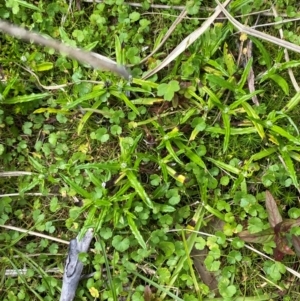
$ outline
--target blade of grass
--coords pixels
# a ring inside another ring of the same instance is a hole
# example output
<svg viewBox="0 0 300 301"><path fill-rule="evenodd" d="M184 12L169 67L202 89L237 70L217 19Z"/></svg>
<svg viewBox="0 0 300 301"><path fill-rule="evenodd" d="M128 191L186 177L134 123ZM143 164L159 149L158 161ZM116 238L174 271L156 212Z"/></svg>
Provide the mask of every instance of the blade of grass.
<svg viewBox="0 0 300 301"><path fill-rule="evenodd" d="M77 193L83 197L87 199L91 199L91 194L87 191L81 187L68 177L62 174L60 176L63 180L66 183Z"/></svg>
<svg viewBox="0 0 300 301"><path fill-rule="evenodd" d="M79 98L68 105L64 106L65 107L63 108L68 110L73 108L77 106L83 102L89 100L93 100L98 97L102 96L103 94L107 93L106 89L102 89L98 90L95 90Z"/></svg>
<svg viewBox="0 0 300 301"><path fill-rule="evenodd" d="M97 234L98 242L100 245L102 253L104 260L107 273L107 281L110 288L110 290L112 293L113 301L118 301L117 294L116 295L116 290L112 276L110 270L110 264L108 259L106 250L103 244L101 237L100 238Z"/></svg>
<svg viewBox="0 0 300 301"><path fill-rule="evenodd" d="M250 118L250 119L257 130L258 133L263 140L265 138L265 134L263 126L254 120L260 120L260 119L258 115L255 111L252 106L245 102L243 102L242 105L247 114Z"/></svg>
<svg viewBox="0 0 300 301"><path fill-rule="evenodd" d="M231 132L230 121L230 117L228 113L223 112L222 115L223 124L225 132L225 135L223 145L223 152L224 154L227 150L229 145L230 136Z"/></svg>
<svg viewBox="0 0 300 301"><path fill-rule="evenodd" d="M128 224L133 234L142 248L144 249L148 249L147 248L146 244L134 220L136 217L132 214L129 212L126 213Z"/></svg>
<svg viewBox="0 0 300 301"><path fill-rule="evenodd" d="M142 186L135 175L132 170L127 169L125 173L131 185L136 191L142 200L149 208L153 209L153 204L151 200Z"/></svg>
<svg viewBox="0 0 300 301"><path fill-rule="evenodd" d="M285 166L291 178L294 185L297 189L300 192L299 185L296 172L294 166L293 162L289 154L289 152L283 149L279 149L280 153L285 164Z"/></svg>
<svg viewBox="0 0 300 301"><path fill-rule="evenodd" d="M218 167L232 173L239 175L241 173L241 169L240 171L239 169L235 167L218 160L212 159L214 158L206 157L207 160L213 163Z"/></svg>
<svg viewBox="0 0 300 301"><path fill-rule="evenodd" d="M269 129L277 134L279 134L281 136L286 138L290 141L298 145L300 145L300 139L297 138L293 136L286 131L282 128L276 125L271 125L269 128Z"/></svg>
<svg viewBox="0 0 300 301"><path fill-rule="evenodd" d="M110 88L110 93L116 97L124 101L125 105L128 107L135 113L139 116L140 114L139 110L136 107L127 97L124 93L111 89Z"/></svg>
<svg viewBox="0 0 300 301"><path fill-rule="evenodd" d="M286 113L290 111L298 105L300 101L300 92L297 92L289 101L284 107L282 110L283 113Z"/></svg>
<svg viewBox="0 0 300 301"><path fill-rule="evenodd" d="M206 168L204 161L195 153L188 147L182 143L182 142L178 140L174 140L174 143L181 149L185 150L185 154L188 158L199 166L203 168L203 169L207 169Z"/></svg>

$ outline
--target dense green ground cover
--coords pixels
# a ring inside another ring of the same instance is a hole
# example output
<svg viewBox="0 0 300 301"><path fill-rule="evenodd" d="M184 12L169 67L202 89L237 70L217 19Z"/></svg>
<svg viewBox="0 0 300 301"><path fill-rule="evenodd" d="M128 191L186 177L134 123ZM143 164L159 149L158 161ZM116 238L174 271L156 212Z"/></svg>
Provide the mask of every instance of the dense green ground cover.
<svg viewBox="0 0 300 301"><path fill-rule="evenodd" d="M95 239L88 254L80 254L85 266L84 273L91 276L80 282L76 300L263 300L299 300L299 220L299 169L300 165L299 108L300 92L292 82L288 68L299 79L299 53L290 53L290 62L286 61L283 48L237 32L223 14L190 46L158 72L147 78L147 72L160 64L182 40L204 23L218 5L214 2L170 0L142 1L138 7L126 4L123 0L105 0L101 3L56 0L28 1L8 0L0 3L0 18L63 41L68 44L97 52L128 66L133 78L128 81L108 72L95 70L47 49L1 34L0 133L0 230L0 300L58 300L68 242L79 233L94 227ZM270 10L271 1L237 1L232 2L227 9L240 23L252 26L299 17L297 1L276 1L275 11ZM286 40L299 45L299 22L295 21L256 28L277 37L282 29ZM179 22L160 49L143 61L158 46L181 11L177 6L187 7L187 16ZM255 79L251 85L249 78L253 71Z"/></svg>

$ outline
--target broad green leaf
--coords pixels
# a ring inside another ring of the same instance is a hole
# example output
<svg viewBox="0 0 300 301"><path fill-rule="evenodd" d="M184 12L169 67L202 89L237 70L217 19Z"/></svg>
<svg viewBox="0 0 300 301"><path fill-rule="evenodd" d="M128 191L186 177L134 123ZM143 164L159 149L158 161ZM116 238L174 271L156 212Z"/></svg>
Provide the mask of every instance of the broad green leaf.
<svg viewBox="0 0 300 301"><path fill-rule="evenodd" d="M257 130L258 133L261 138L263 139L265 138L265 134L263 126L259 123L255 121L255 119L257 120L261 119L259 117L253 108L253 107L248 104L248 103L245 102L241 104L245 110L247 114L250 118L248 119L250 119Z"/></svg>
<svg viewBox="0 0 300 301"><path fill-rule="evenodd" d="M27 2L28 1L19 0L15 0L15 2L16 2L21 6L34 10L39 11L41 11L40 8L32 4Z"/></svg>
<svg viewBox="0 0 300 301"><path fill-rule="evenodd" d="M168 258L174 254L175 250L175 248L174 243L167 241L161 241L158 246L164 253L167 258Z"/></svg>
<svg viewBox="0 0 300 301"><path fill-rule="evenodd" d="M189 141L193 141L196 137L199 132L204 131L206 127L206 123L204 119L201 117L197 117L193 119L192 124L191 124L194 129L193 130L189 139Z"/></svg>
<svg viewBox="0 0 300 301"><path fill-rule="evenodd" d="M37 178L33 178L33 180L25 186L25 185L20 189L19 193L22 194L27 191L31 190L32 189L38 185L41 184L41 180Z"/></svg>
<svg viewBox="0 0 300 301"><path fill-rule="evenodd" d="M223 89L227 89L231 91L235 91L236 90L236 86L231 83L227 80L226 80L221 77L211 74L207 74L206 76L207 80L210 84L217 85L219 87Z"/></svg>
<svg viewBox="0 0 300 301"><path fill-rule="evenodd" d="M144 189L140 182L138 180L134 173L131 170L127 169L126 171L126 175L131 185L136 191L142 200L149 208L153 209L153 204L151 200Z"/></svg>
<svg viewBox="0 0 300 301"><path fill-rule="evenodd" d="M262 55L263 59L266 64L268 70L271 69L271 63L272 57L271 59L270 53L259 40L253 37L250 37L250 38L258 49Z"/></svg>
<svg viewBox="0 0 300 301"><path fill-rule="evenodd" d="M165 141L164 142L165 146L169 153L176 162L181 165L185 165L184 164L179 158L173 148L169 140Z"/></svg>
<svg viewBox="0 0 300 301"><path fill-rule="evenodd" d="M239 82L238 83L238 88L241 89L243 88L248 78L251 68L253 62L253 58L251 57L248 61L245 67L241 78Z"/></svg>
<svg viewBox="0 0 300 301"><path fill-rule="evenodd" d="M49 93L43 93L37 94L31 93L33 94L21 96L17 96L12 98L7 99L3 99L2 102L4 104L13 104L29 102L43 99L48 97L52 95Z"/></svg>
<svg viewBox="0 0 300 301"><path fill-rule="evenodd" d="M88 100L95 99L97 97L101 96L106 93L107 93L106 89L99 89L101 90L96 90L81 97L77 99L68 105L64 106L65 107L63 108L68 110L77 106L83 102Z"/></svg>
<svg viewBox="0 0 300 301"><path fill-rule="evenodd" d="M291 158L289 152L283 149L280 149L280 152L283 160L285 164L287 170L290 176L295 187L299 190L300 189L297 176L292 159Z"/></svg>
<svg viewBox="0 0 300 301"><path fill-rule="evenodd" d="M47 71L53 69L53 63L49 62L45 62L40 64L39 64L34 67L34 70L37 71Z"/></svg>
<svg viewBox="0 0 300 301"><path fill-rule="evenodd" d="M179 91L180 89L180 87L178 81L173 80L168 83L169 84L164 83L159 85L157 89L157 95L160 96L164 96L164 99L168 101L170 101L173 99L175 92Z"/></svg>
<svg viewBox="0 0 300 301"><path fill-rule="evenodd" d="M264 92L264 90L257 90L249 94L244 95L235 101L229 106L230 110L233 110L240 106L243 102L245 102L250 99L252 99L252 97L256 95Z"/></svg>
<svg viewBox="0 0 300 301"><path fill-rule="evenodd" d="M206 157L207 160L213 163L218 167L232 173L237 174L237 175L241 173L241 171L237 168L231 165L225 163L221 161L213 159L213 158Z"/></svg>
<svg viewBox="0 0 300 301"><path fill-rule="evenodd" d="M290 141L298 145L300 145L300 139L293 136L282 128L276 125L272 125L268 127L270 128L269 129L282 136L283 137L287 138Z"/></svg>
<svg viewBox="0 0 300 301"><path fill-rule="evenodd" d="M224 106L221 102L220 100L215 93L208 88L208 87L205 86L200 89L207 93L210 97L210 99L213 103L215 105L221 110L224 110Z"/></svg>
<svg viewBox="0 0 300 301"><path fill-rule="evenodd" d="M136 217L130 213L127 213L127 218L128 224L133 234L143 249L147 249L146 243L145 242L137 226L136 225L134 220Z"/></svg>
<svg viewBox="0 0 300 301"><path fill-rule="evenodd" d="M279 85L279 86L283 91L286 95L289 95L289 85L285 79L279 75L275 74L271 75L268 77L273 80L275 83Z"/></svg>
<svg viewBox="0 0 300 301"><path fill-rule="evenodd" d="M236 128L232 128L231 126L231 135L243 135L256 133L257 131L254 127ZM225 135L225 130L219 127L208 127L204 130L207 132L218 134L221 134Z"/></svg>
<svg viewBox="0 0 300 301"><path fill-rule="evenodd" d="M185 155L193 162L204 169L206 169L205 163L203 161L198 155L191 150L188 146L184 144L180 141L178 140L174 140L175 143L179 148L184 150L185 151Z"/></svg>
<svg viewBox="0 0 300 301"><path fill-rule="evenodd" d="M66 183L77 193L83 197L87 199L91 199L91 196L89 192L88 192L68 177L62 174L60 176L63 180Z"/></svg>
<svg viewBox="0 0 300 301"><path fill-rule="evenodd" d="M289 101L284 107L282 110L282 112L286 113L290 111L295 107L298 106L298 105L300 101L300 92L297 92Z"/></svg>
<svg viewBox="0 0 300 301"><path fill-rule="evenodd" d="M99 41L94 41L96 42L93 42L85 46L84 49L88 51L91 51L98 45Z"/></svg>
<svg viewBox="0 0 300 301"><path fill-rule="evenodd" d="M35 170L42 173L43 172L45 172L45 169L47 169L34 158L32 156L28 156L29 161L31 165L35 168Z"/></svg>
<svg viewBox="0 0 300 301"><path fill-rule="evenodd" d="M210 58L207 63L211 66L212 66L218 70L219 71L221 72L217 72L215 69L215 73L212 68L208 69L207 67L204 67L205 71L209 72L207 73L212 73L213 75L222 76L222 75L226 77L229 77L229 75L227 71L225 70L223 66L219 64L216 60L211 60Z"/></svg>
<svg viewBox="0 0 300 301"><path fill-rule="evenodd" d="M111 94L120 99L124 101L125 105L127 106L134 112L139 116L140 114L139 110L136 107L127 97L124 93L111 89L109 90Z"/></svg>
<svg viewBox="0 0 300 301"><path fill-rule="evenodd" d="M223 153L225 153L227 151L229 144L231 130L230 125L230 118L228 114L228 113L223 112L222 114L222 118L225 131L225 135L223 145Z"/></svg>
<svg viewBox="0 0 300 301"><path fill-rule="evenodd" d="M60 109L50 108L52 107L48 107L44 108L40 108L34 111L33 113L36 114L44 113L46 112L52 114L56 114L60 113L66 115L64 114L69 114L71 113L66 110Z"/></svg>
<svg viewBox="0 0 300 301"><path fill-rule="evenodd" d="M273 148L264 149L264 150L251 156L250 161L256 161L269 156L277 151L277 148L273 147Z"/></svg>
<svg viewBox="0 0 300 301"><path fill-rule="evenodd" d="M139 98L137 99L132 100L130 101L134 104L145 105L152 105L156 103L160 103L164 102L164 99L162 98Z"/></svg>
<svg viewBox="0 0 300 301"><path fill-rule="evenodd" d="M118 163L111 162L107 162L105 163L92 163L80 164L74 167L75 170L87 169L91 169L102 170L116 171L120 170L120 164Z"/></svg>
<svg viewBox="0 0 300 301"><path fill-rule="evenodd" d="M157 89L159 85L160 84L155 83L151 81L144 80L142 79L134 78L133 77L132 82L135 84L146 87L151 88L149 89L153 88Z"/></svg>
<svg viewBox="0 0 300 301"><path fill-rule="evenodd" d="M117 236L114 236L112 241L112 245L117 251L122 252L126 251L130 246L130 242L129 238L125 237L124 239L124 237L120 235L115 235Z"/></svg>

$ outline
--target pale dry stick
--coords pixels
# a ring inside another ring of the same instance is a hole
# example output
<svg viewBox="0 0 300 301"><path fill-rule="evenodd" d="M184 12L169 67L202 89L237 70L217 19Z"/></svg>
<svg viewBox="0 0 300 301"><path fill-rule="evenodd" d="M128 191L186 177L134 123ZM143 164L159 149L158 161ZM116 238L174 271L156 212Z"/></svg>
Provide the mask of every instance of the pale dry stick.
<svg viewBox="0 0 300 301"><path fill-rule="evenodd" d="M253 70L253 66L251 65L247 79L249 91L251 93L255 92L255 75ZM249 38L247 42L246 53L246 57L247 63L252 57L252 53L253 43ZM253 103L257 106L259 106L259 103L257 95L253 95L252 98ZM258 17L255 24L257 24L259 17Z"/></svg>
<svg viewBox="0 0 300 301"><path fill-rule="evenodd" d="M187 13L188 12L184 9L176 19L169 29L165 35L162 40L156 48L152 50L152 51L148 56L138 63L138 65L143 63L146 61L158 51L167 40L172 33L175 29L178 24L186 17Z"/></svg>
<svg viewBox="0 0 300 301"><path fill-rule="evenodd" d="M26 275L30 269L23 268L25 269L19 269L15 270L11 269L6 269L5 272L5 276L8 277L19 277L21 275ZM60 274L61 272L59 268L52 268L44 271L45 273L50 274ZM37 277L41 278L44 276L40 275ZM26 254L27 257L30 257L28 256L30 255Z"/></svg>
<svg viewBox="0 0 300 301"><path fill-rule="evenodd" d="M197 29L183 40L162 62L162 63L157 66L144 76L143 75L143 79L149 78L150 77L166 66L175 59L184 51L196 40L206 31L215 20L221 12L221 9L217 6L213 15L206 20L202 25L202 26ZM223 4L226 5L232 0L225 0L227 1Z"/></svg>
<svg viewBox="0 0 300 301"><path fill-rule="evenodd" d="M252 65L251 65L247 79L249 91L250 93L254 93L255 91L255 77ZM250 40L248 40L247 45L247 54L246 52L247 57L247 61L249 61L252 56L252 50L253 42ZM257 95L253 95L252 98L253 103L257 106L259 106L259 103Z"/></svg>
<svg viewBox="0 0 300 301"><path fill-rule="evenodd" d="M63 26L66 20L69 13L72 12L72 0L69 0L69 4L68 9L66 13L66 15L65 13L62 17L61 23L61 26Z"/></svg>
<svg viewBox="0 0 300 301"><path fill-rule="evenodd" d="M70 86L76 84L82 83L82 82L86 83L99 84L104 84L102 85L106 84L102 81L84 80L80 80L77 82L62 84L60 85L46 86L42 84L41 83L38 77L31 69L24 67L21 65L17 63L15 64L19 66L19 67L28 72L33 76L35 77L40 87L41 86L43 89L48 90L53 90L62 89L68 86Z"/></svg>
<svg viewBox="0 0 300 301"><path fill-rule="evenodd" d="M268 23L255 25L250 27L254 29L255 29L255 28L271 26L279 25L283 25L282 24L291 22L298 21L300 20L300 18L294 18L290 19L287 19L275 22ZM275 17L278 17L279 16L275 8L274 8L273 12ZM274 6L272 4L272 10ZM275 13L274 11L275 9Z"/></svg>
<svg viewBox="0 0 300 301"><path fill-rule="evenodd" d="M0 172L0 177L6 177L19 176L32 175L35 173L24 171L9 171L5 172Z"/></svg>
<svg viewBox="0 0 300 301"><path fill-rule="evenodd" d="M296 92L299 92L300 90L300 88L297 82L293 72L291 68L289 68L288 71L289 76ZM287 49L284 49L284 53L286 62L288 62L290 61L289 54ZM273 4L271 7L271 8L273 12L275 17L278 17L278 14ZM283 32L283 31L280 27L279 32L281 39L284 39Z"/></svg>
<svg viewBox="0 0 300 301"><path fill-rule="evenodd" d="M4 276L9 277L19 277L19 275L26 275L29 269L23 268L25 269L6 269L4 273ZM45 271L45 273L50 274L56 274L60 273L60 269L58 268L53 268ZM26 253L26 257L29 257L28 253L27 255ZM42 277L41 275L40 277Z"/></svg>
<svg viewBox="0 0 300 301"><path fill-rule="evenodd" d="M51 38L46 38L40 34L33 32L27 30L21 27L16 26L2 20L0 20L0 31L1 31L9 35L29 42L33 42L37 44L55 49L56 51L64 53L73 58L81 62L87 63L93 67L93 68L111 71L129 80L130 75L124 66L118 65L117 63L110 59L97 53L93 52L84 51L84 50L68 46L61 42Z"/></svg>
<svg viewBox="0 0 300 301"><path fill-rule="evenodd" d="M43 197L52 196L59 196L62 194L56 193L48 193L47 195L40 193L24 193L24 196L45 196ZM21 196L21 194L19 193L11 193L9 194L0 194L0 198L9 197ZM23 197L23 194L22 195Z"/></svg>
<svg viewBox="0 0 300 301"><path fill-rule="evenodd" d="M11 230L17 231L23 233L29 234L30 235L39 237L47 239L53 241L68 245L69 243L70 242L57 238L53 237L40 233L33 231L31 231L17 227L13 226L5 225L0 225L0 227Z"/></svg>
<svg viewBox="0 0 300 301"><path fill-rule="evenodd" d="M251 36L257 37L277 45L299 53L300 53L300 46L297 45L289 42L264 33L243 25L231 16L224 6L226 2L222 4L217 0L215 0L218 5L220 9L228 19L236 28L238 31L243 32Z"/></svg>

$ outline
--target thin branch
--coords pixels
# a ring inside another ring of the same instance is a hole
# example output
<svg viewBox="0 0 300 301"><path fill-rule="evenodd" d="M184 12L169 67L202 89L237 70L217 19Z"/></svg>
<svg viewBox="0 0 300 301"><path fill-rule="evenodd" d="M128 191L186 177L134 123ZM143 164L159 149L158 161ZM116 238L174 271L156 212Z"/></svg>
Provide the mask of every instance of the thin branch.
<svg viewBox="0 0 300 301"><path fill-rule="evenodd" d="M64 244L69 244L69 242L58 238L49 236L44 234L33 231L30 231L26 229L24 229L17 227L6 225L0 225L0 227L7 229L16 231L39 237Z"/></svg>
<svg viewBox="0 0 300 301"><path fill-rule="evenodd" d="M243 32L251 36L257 37L277 45L299 53L300 53L300 46L297 45L289 42L264 33L243 25L231 16L229 12L226 9L223 4L221 4L218 0L214 0L217 2L218 6L231 23L241 32Z"/></svg>
<svg viewBox="0 0 300 301"><path fill-rule="evenodd" d="M297 82L293 72L291 68L289 68L288 71L289 76L296 92L299 92L300 90L300 88ZM286 62L288 62L290 61L289 54L287 49L284 49L285 58ZM273 4L272 6L272 10L274 14L275 17L278 17L278 14ZM279 29L279 32L281 39L284 39L283 30L281 29Z"/></svg>
<svg viewBox="0 0 300 301"><path fill-rule="evenodd" d="M131 76L124 66L117 65L117 63L110 59L97 53L85 51L81 49L68 46L60 41L55 40L51 38L46 38L40 34L29 31L21 27L16 26L4 21L0 20L0 31L1 31L11 36L24 40L28 42L33 42L37 44L55 49L56 51L64 53L73 58L81 62L87 63L94 68L113 72L127 79Z"/></svg>

